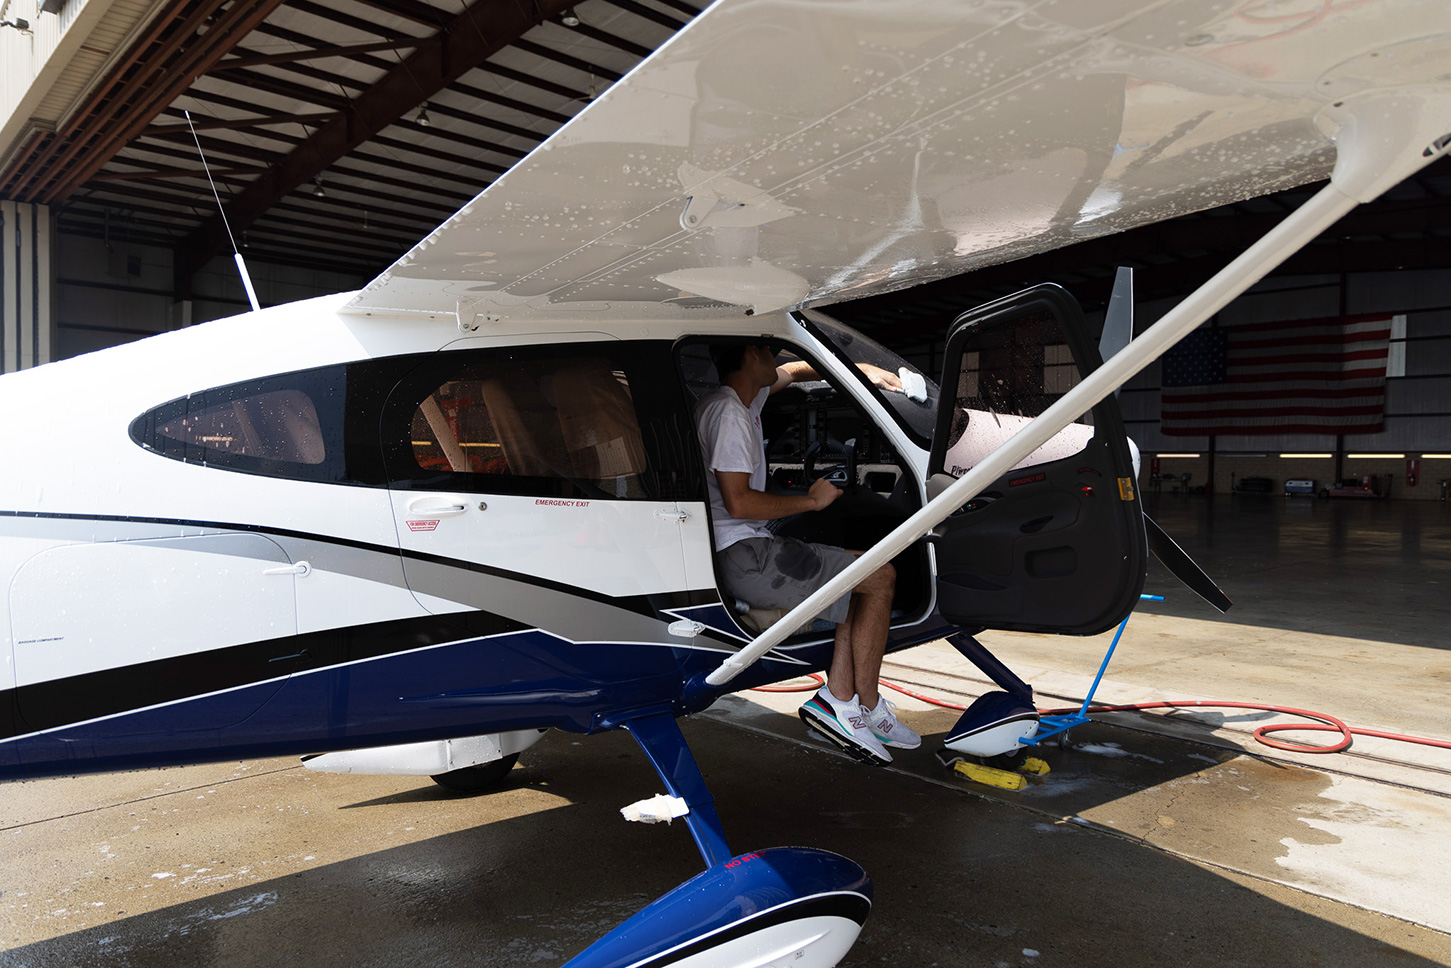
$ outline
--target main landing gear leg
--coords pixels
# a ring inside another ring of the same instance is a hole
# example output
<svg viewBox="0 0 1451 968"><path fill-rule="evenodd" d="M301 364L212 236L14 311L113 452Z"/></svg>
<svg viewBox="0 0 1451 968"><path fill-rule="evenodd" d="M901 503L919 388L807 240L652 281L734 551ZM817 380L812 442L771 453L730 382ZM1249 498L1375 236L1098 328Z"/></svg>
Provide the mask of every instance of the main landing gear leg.
<svg viewBox="0 0 1451 968"><path fill-rule="evenodd" d="M647 800L623 811L648 821L683 815L708 869L663 895L571 960L564 968L615 968L626 965L690 968L727 964L789 964L794 968L832 968L855 942L871 905L872 890L869 878L857 864L839 855L807 848L774 848L731 856L710 794L674 717L664 713L631 719L621 724L633 735L670 791L663 805Z"/></svg>

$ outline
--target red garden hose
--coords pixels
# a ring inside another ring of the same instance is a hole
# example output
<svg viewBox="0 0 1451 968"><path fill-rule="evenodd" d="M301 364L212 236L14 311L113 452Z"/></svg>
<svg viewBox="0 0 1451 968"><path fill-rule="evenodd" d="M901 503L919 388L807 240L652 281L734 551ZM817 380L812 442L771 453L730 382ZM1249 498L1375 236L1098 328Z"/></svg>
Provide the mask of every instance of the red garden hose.
<svg viewBox="0 0 1451 968"><path fill-rule="evenodd" d="M1314 722L1299 724L1271 724L1258 727L1252 733L1259 743L1278 750L1301 753L1335 753L1349 749L1356 735L1373 737L1447 749L1451 749L1451 742L1404 734L1350 727L1338 718L1317 712L1285 706L1245 702L1184 700L1148 702L1131 704L1090 706L1085 712L1093 713L1175 708L1233 708L1257 710L1302 717ZM1325 746L1291 743L1269 738L1267 734L1282 731L1320 731L1340 733L1339 742ZM966 709L963 705L925 695L886 680L879 680L880 685L932 705L959 710ZM814 673L809 676L815 682L810 685L786 685L757 687L755 691L780 693L816 690L824 681L824 676ZM1039 710L1040 715L1063 715L1080 712L1079 706Z"/></svg>

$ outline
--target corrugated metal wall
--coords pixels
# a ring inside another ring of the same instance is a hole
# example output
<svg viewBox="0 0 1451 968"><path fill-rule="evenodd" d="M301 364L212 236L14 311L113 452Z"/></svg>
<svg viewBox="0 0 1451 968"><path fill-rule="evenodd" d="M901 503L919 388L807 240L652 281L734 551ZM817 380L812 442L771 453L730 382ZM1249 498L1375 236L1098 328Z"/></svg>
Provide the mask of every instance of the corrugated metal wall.
<svg viewBox="0 0 1451 968"><path fill-rule="evenodd" d="M53 276L52 267L52 223L49 207L40 205L3 201L0 205L0 341L0 372L12 372L50 361L53 355L54 327L52 311Z"/></svg>
<svg viewBox="0 0 1451 968"><path fill-rule="evenodd" d="M1387 379L1385 430L1377 434L1349 435L1338 441L1334 435L1222 436L1215 438L1215 490L1224 491L1246 476L1269 476L1279 488L1287 478L1308 477L1325 484L1335 476L1334 459L1279 458L1280 453L1343 453L1403 454L1402 458L1357 458L1341 461L1341 476L1390 475L1397 477L1396 497L1439 499L1439 479L1451 477L1451 458L1423 459L1417 486L1405 485L1405 460L1427 453L1451 453L1451 272L1440 270L1405 270L1401 271L1270 279L1243 296L1220 313L1220 324L1372 313L1405 314L1404 375ZM1206 453L1210 444L1207 437L1170 437L1159 432L1160 366L1156 363L1129 384L1120 397L1131 434L1145 452ZM1209 460L1178 458L1164 463L1163 474L1191 473L1193 484L1205 484ZM1137 325L1141 329L1159 318L1172 303L1139 306Z"/></svg>

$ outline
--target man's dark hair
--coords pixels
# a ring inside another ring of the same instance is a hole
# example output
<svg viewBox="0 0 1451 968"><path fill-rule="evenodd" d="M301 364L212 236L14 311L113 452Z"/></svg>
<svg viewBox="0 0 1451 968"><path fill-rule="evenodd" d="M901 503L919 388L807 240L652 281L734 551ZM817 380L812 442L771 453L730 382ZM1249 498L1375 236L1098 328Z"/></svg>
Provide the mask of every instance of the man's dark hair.
<svg viewBox="0 0 1451 968"><path fill-rule="evenodd" d="M717 371L718 378L722 383L732 374L741 368L746 347L750 345L762 346L774 357L777 351L775 346L763 341L759 343L741 342L733 342L722 344L713 344L710 349L710 354Z"/></svg>

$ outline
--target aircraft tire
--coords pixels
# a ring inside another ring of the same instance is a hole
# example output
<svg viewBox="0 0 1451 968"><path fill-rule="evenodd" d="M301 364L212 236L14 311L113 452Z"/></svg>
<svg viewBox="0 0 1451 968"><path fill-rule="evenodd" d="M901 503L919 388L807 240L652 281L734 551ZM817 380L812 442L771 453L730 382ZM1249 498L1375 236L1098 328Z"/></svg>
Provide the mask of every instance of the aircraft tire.
<svg viewBox="0 0 1451 968"><path fill-rule="evenodd" d="M491 762L475 766L462 768L430 776L433 781L448 790L459 793L481 793L497 787L507 776L519 759L519 753L513 753Z"/></svg>

